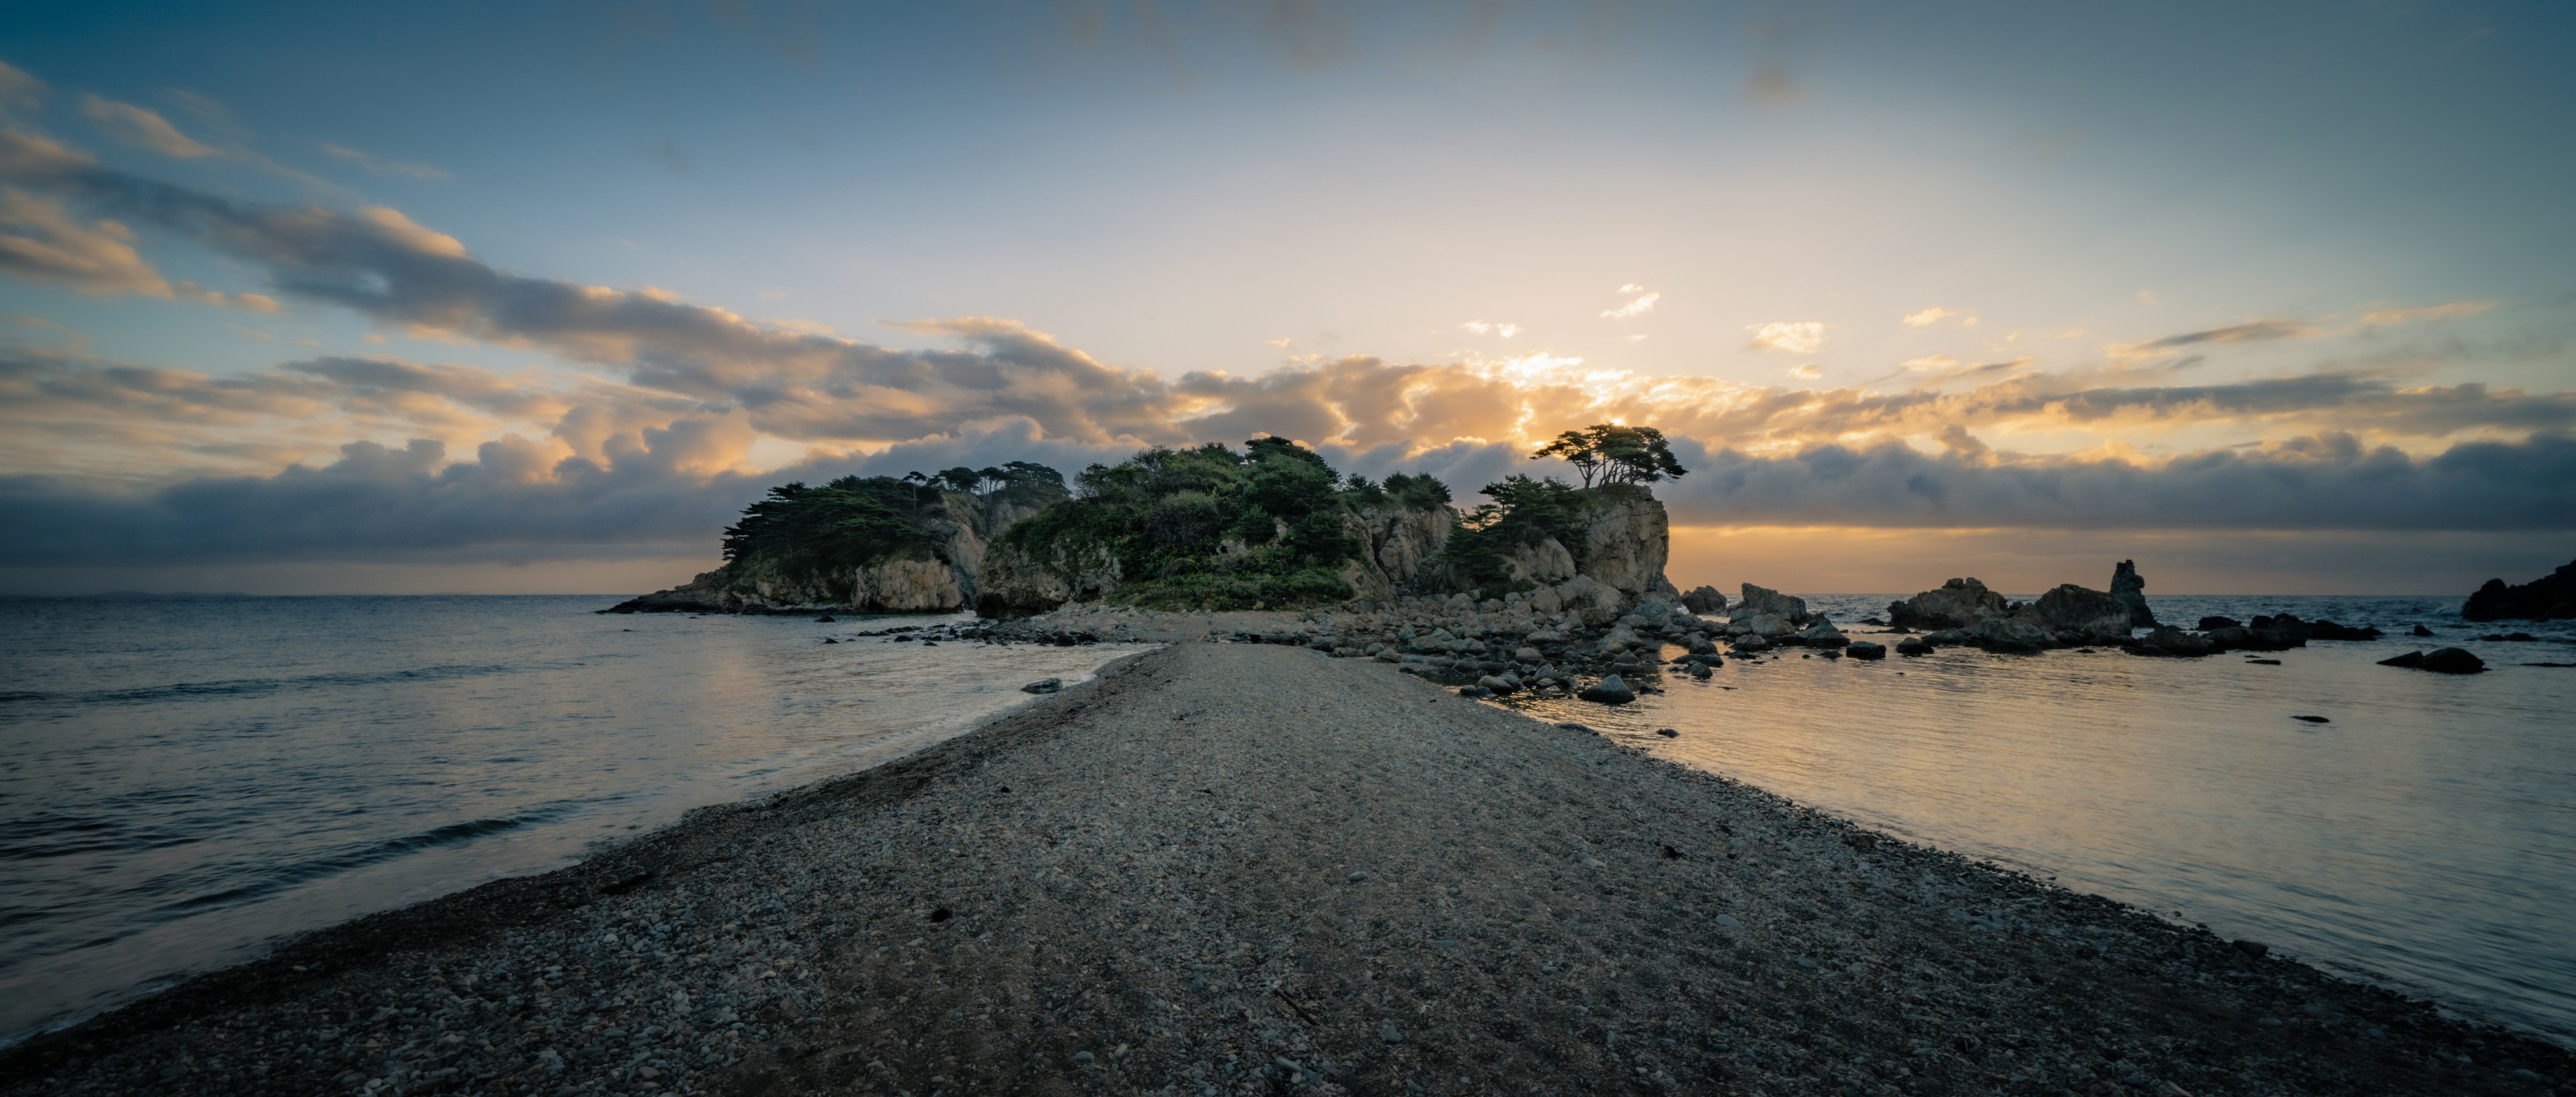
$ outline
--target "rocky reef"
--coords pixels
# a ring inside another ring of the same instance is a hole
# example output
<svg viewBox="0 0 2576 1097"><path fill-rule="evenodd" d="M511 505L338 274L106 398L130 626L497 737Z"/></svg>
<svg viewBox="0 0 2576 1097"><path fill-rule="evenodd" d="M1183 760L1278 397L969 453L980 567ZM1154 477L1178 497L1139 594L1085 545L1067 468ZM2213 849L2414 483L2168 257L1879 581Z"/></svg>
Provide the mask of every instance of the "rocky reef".
<svg viewBox="0 0 2576 1097"><path fill-rule="evenodd" d="M2509 585L2499 578L2490 580L2468 597L2461 611L2463 620L2474 621L2576 619L2576 560L2557 568L2552 574L2522 585Z"/></svg>

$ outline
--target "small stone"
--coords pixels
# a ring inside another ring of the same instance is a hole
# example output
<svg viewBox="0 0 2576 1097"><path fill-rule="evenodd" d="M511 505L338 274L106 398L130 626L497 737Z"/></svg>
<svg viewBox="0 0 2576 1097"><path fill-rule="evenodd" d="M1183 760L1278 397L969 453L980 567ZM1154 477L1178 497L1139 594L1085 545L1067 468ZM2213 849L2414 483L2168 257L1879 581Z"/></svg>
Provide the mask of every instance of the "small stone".
<svg viewBox="0 0 2576 1097"><path fill-rule="evenodd" d="M1663 737L1672 738L1677 738L1679 734L1678 729L1668 728L1657 729L1656 734Z"/></svg>
<svg viewBox="0 0 2576 1097"><path fill-rule="evenodd" d="M1383 1042L1392 1044L1404 1042L1404 1035L1393 1025L1382 1025L1378 1032L1378 1036Z"/></svg>
<svg viewBox="0 0 2576 1097"><path fill-rule="evenodd" d="M2263 959L2268 953L2269 949L2267 945L2249 940L2237 940L2231 943L2235 949L2254 959Z"/></svg>
<svg viewBox="0 0 2576 1097"><path fill-rule="evenodd" d="M2332 722L2327 718L2322 716L2310 715L2295 715L2292 719L2315 724L2326 724Z"/></svg>
<svg viewBox="0 0 2576 1097"><path fill-rule="evenodd" d="M1088 1051L1078 1051L1073 1057L1073 1061L1077 1063L1088 1063L1094 1060L1094 1055Z"/></svg>
<svg viewBox="0 0 2576 1097"><path fill-rule="evenodd" d="M1348 874L1347 879L1349 883L1358 883L1366 881L1369 877L1368 873L1361 871L1355 871Z"/></svg>
<svg viewBox="0 0 2576 1097"><path fill-rule="evenodd" d="M1799 957L1794 961L1799 967L1812 970L1818 967L1817 962L1811 958L1803 957Z"/></svg>
<svg viewBox="0 0 2576 1097"><path fill-rule="evenodd" d="M1743 929L1742 921L1733 916L1725 914L1718 914L1711 919L1715 924L1730 931Z"/></svg>
<svg viewBox="0 0 2576 1097"><path fill-rule="evenodd" d="M1023 686L1021 691L1033 694L1047 694L1057 692L1062 688L1061 678L1047 678Z"/></svg>

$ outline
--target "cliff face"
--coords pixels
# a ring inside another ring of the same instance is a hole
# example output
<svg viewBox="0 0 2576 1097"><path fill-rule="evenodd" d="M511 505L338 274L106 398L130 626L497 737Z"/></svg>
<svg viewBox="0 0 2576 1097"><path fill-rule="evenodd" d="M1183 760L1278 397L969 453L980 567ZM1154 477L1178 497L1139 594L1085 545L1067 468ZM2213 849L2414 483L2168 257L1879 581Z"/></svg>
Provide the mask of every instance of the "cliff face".
<svg viewBox="0 0 2576 1097"><path fill-rule="evenodd" d="M1581 564L1574 551L1554 537L1516 547L1503 561L1512 581L1530 585L1532 599L1545 598L1550 609L1583 607L1610 618L1648 598L1678 599L1679 593L1664 575L1669 552L1669 520L1661 502L1641 492L1592 512L1583 528ZM1358 598L1380 600L1405 594L1454 593L1473 589L1454 575L1443 555L1459 512L1446 506L1434 509L1370 508L1344 515L1344 528L1366 546L1365 558L1343 561L1338 573ZM1095 601L1109 596L1126 579L1115 556L1102 547L1083 552L1052 545L1034 552L1016 544L995 547L985 558L974 603L979 614L1010 618L1050 611L1069 601Z"/></svg>
<svg viewBox="0 0 2576 1097"><path fill-rule="evenodd" d="M934 547L922 558L898 557L844 570L827 570L769 559L745 559L697 576L689 583L614 606L609 612L715 612L738 613L846 612L857 613L952 613L974 605L990 542L1014 524L1043 508L1048 500L1027 492L1000 492L984 496L944 491L934 509L921 519Z"/></svg>

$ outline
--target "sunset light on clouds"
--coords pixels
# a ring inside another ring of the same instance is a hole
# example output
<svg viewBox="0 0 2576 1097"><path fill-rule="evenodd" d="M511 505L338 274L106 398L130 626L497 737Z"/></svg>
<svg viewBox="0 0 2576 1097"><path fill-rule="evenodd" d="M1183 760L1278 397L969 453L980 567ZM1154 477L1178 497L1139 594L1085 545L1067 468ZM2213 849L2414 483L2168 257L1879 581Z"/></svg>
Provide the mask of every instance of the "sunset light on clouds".
<svg viewBox="0 0 2576 1097"><path fill-rule="evenodd" d="M2136 556L2164 590L2448 591L2563 563L2576 523L2576 222L2561 192L2576 152L2572 17L2546 4L2204 6L2123 12L1889 5L1151 5L817 6L571 5L502 23L503 10L264 5L231 12L56 9L0 34L0 590L648 590L713 563L717 530L773 482L1025 459L1071 470L1145 447L1284 434L1365 475L1428 469L1467 497L1560 431L1611 420L1661 428L1690 475L1658 488L1676 521L1674 581L1909 591L1966 572L2013 590L2106 578L2109 559Z"/></svg>

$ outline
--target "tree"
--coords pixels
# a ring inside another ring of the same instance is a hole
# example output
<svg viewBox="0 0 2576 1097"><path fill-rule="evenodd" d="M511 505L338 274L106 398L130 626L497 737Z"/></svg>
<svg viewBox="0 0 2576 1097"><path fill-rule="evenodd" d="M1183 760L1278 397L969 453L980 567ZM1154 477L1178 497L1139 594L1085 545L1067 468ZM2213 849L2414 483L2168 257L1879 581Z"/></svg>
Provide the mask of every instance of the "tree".
<svg viewBox="0 0 2576 1097"><path fill-rule="evenodd" d="M1581 431L1567 431L1530 456L1534 459L1552 456L1563 458L1583 475L1583 488L1593 487L1596 477L1602 485L1618 483L1650 483L1687 474L1670 451L1668 442L1657 428L1598 423Z"/></svg>

